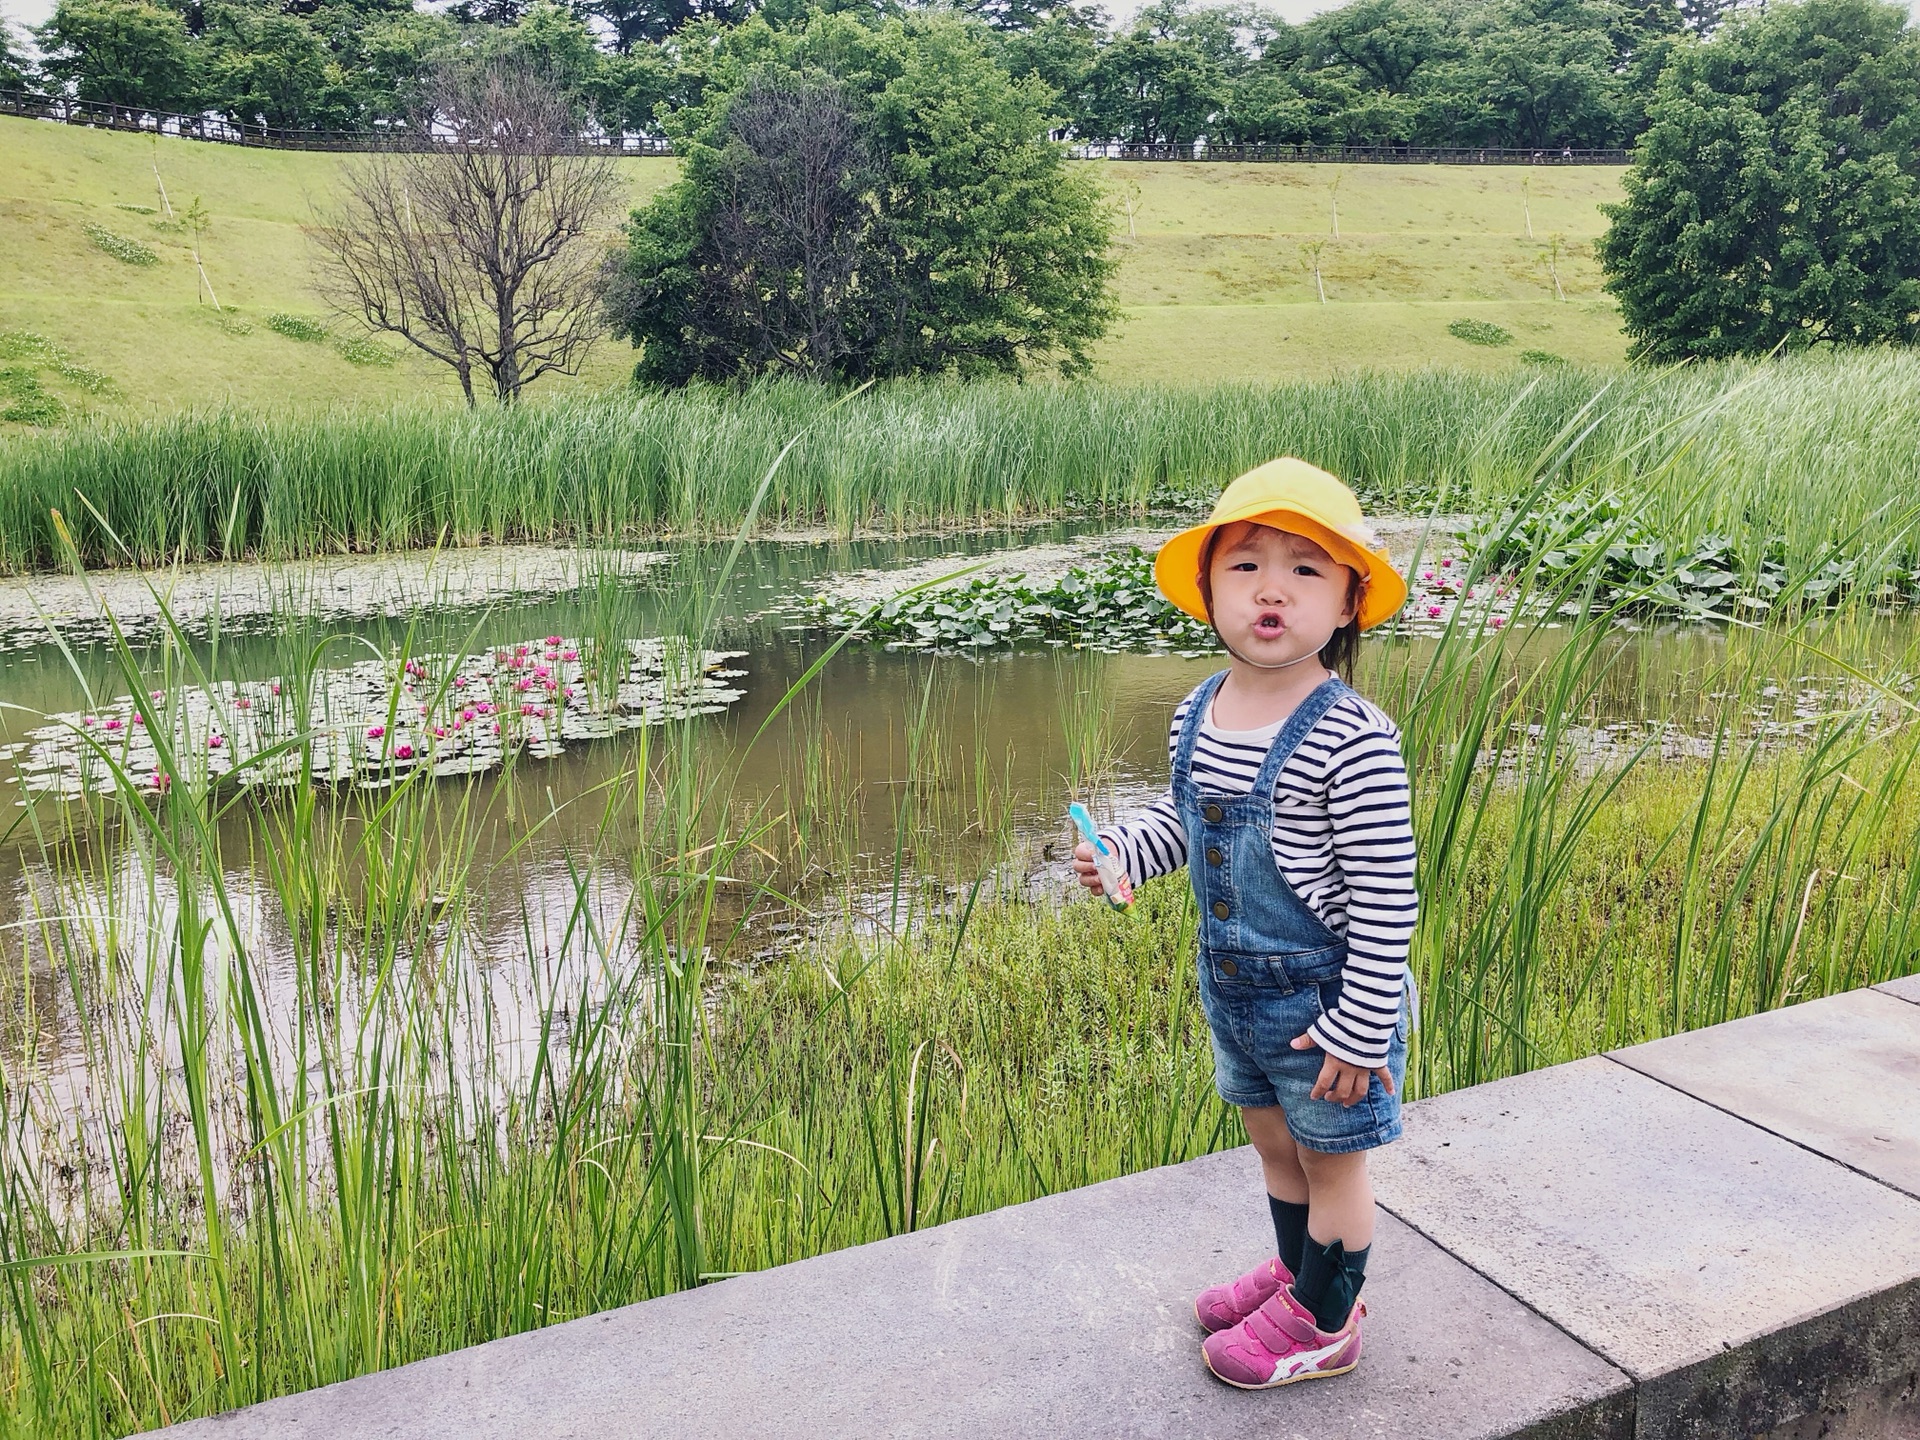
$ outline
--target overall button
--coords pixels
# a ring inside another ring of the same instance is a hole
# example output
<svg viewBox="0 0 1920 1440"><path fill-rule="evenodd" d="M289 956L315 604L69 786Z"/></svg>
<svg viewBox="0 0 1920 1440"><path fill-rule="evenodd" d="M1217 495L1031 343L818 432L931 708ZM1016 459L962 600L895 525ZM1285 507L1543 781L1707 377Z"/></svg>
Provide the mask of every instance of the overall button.
<svg viewBox="0 0 1920 1440"><path fill-rule="evenodd" d="M1220 823L1223 818L1223 809L1218 803L1210 803L1204 807L1203 814L1205 819L1210 823Z"/></svg>
<svg viewBox="0 0 1920 1440"><path fill-rule="evenodd" d="M1231 977L1236 976L1238 972L1238 967L1236 962L1230 959L1221 960L1219 967L1222 974Z"/></svg>
<svg viewBox="0 0 1920 1440"><path fill-rule="evenodd" d="M1213 903L1212 912L1216 918L1223 921L1229 918L1231 912L1228 904L1224 900Z"/></svg>
<svg viewBox="0 0 1920 1440"><path fill-rule="evenodd" d="M1218 866L1222 864L1224 859L1222 851L1217 847L1209 847L1205 853L1207 862L1211 865Z"/></svg>

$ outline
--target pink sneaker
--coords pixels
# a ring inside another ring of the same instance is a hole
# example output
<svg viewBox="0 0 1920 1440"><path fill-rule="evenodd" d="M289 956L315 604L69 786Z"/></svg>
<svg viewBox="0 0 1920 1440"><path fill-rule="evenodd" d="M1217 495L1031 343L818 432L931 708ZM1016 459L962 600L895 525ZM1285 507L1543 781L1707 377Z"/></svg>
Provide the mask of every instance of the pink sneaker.
<svg viewBox="0 0 1920 1440"><path fill-rule="evenodd" d="M1211 1287L1196 1297L1194 1307L1198 1322L1209 1332L1218 1332L1240 1324L1277 1292L1292 1283L1294 1277L1280 1258L1275 1256L1232 1282Z"/></svg>
<svg viewBox="0 0 1920 1440"><path fill-rule="evenodd" d="M1344 1374L1356 1368L1362 1352L1361 1323L1366 1307L1358 1302L1339 1332L1319 1331L1310 1313L1294 1297L1290 1287L1281 1288L1238 1326L1209 1335L1203 1343L1203 1356L1214 1376L1241 1389L1266 1389L1307 1379Z"/></svg>

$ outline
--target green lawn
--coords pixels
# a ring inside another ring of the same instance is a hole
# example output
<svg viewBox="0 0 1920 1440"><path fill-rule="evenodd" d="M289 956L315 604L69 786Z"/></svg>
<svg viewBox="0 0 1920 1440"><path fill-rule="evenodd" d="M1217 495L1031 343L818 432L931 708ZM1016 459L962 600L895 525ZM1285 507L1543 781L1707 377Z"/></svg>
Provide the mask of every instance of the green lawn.
<svg viewBox="0 0 1920 1440"><path fill-rule="evenodd" d="M1616 310L1602 290L1591 244L1606 228L1599 206L1619 197L1621 171L1616 168L1109 164L1102 167L1117 195L1128 179L1140 186L1132 237L1121 219L1119 295L1127 319L1101 351L1104 374L1128 380L1311 379L1360 368L1508 368L1528 349L1589 363L1618 362L1626 352ZM1475 346L1447 334L1448 324L1463 317L1492 321L1515 335L1506 347ZM1319 257L1326 304L1316 294L1305 245L1325 241ZM1561 236L1558 270L1565 301L1556 297L1548 262L1550 236ZM1337 198L1341 238L1332 238L1332 205ZM1527 239L1525 217L1531 207L1534 239Z"/></svg>
<svg viewBox="0 0 1920 1440"><path fill-rule="evenodd" d="M1123 323L1100 350L1101 374L1112 381L1313 378L1358 368L1512 367L1529 348L1591 363L1619 360L1625 347L1612 306L1600 292L1590 244L1605 224L1597 206L1618 194L1618 170L1346 166L1338 187L1341 239L1330 239L1330 167L1127 165L1101 166L1117 192L1129 180L1141 187L1133 238L1119 218ZM350 363L333 343L295 340L268 328L273 312L326 318L310 283L311 255L302 227L329 192L346 157L237 149L0 118L0 249L11 261L0 276L0 331L26 331L52 341L69 367L66 375L42 360L34 381L76 412L169 409L230 400L244 406L306 406L434 395L458 398L448 371L408 353L389 366ZM201 300L184 233L161 215L155 165L177 210L198 198L212 218L202 254L226 315ZM543 381L539 394L616 383L627 374L632 352L610 340L595 349L580 380ZM1491 319L1516 336L1506 347L1472 346L1446 333L1458 318ZM143 244L159 258L149 266L123 264L88 238L89 224ZM618 161L637 201L671 180L673 161ZM1548 234L1566 237L1559 269L1568 300L1556 301L1543 257ZM1321 239L1325 306L1302 262L1302 244ZM1523 236L1521 181L1530 175L1536 241ZM0 378L33 362L0 354ZM83 372L103 374L112 386L89 393Z"/></svg>

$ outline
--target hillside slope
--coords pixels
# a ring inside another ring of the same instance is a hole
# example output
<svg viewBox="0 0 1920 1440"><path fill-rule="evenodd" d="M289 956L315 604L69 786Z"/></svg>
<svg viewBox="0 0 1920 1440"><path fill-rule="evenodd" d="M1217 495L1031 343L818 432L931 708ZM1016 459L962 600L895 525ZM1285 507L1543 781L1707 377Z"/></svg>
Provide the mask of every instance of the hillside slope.
<svg viewBox="0 0 1920 1440"><path fill-rule="evenodd" d="M1102 376L1118 380L1311 377L1357 368L1508 367L1528 348L1582 361L1617 361L1625 349L1612 305L1600 294L1590 243L1605 226L1598 205L1618 196L1618 170L1344 166L1335 195L1327 166L1102 165L1117 197L1138 186L1133 231L1118 213L1122 326L1099 350ZM311 253L302 228L350 157L252 150L102 132L0 116L0 409L42 415L210 404L318 405L459 394L447 370L388 341L352 348L352 328L329 320L310 283ZM205 302L182 225L165 217L156 171L176 212L198 200L210 218L201 252L223 311ZM617 383L630 371L631 350L611 340L597 347L580 379L543 382L540 392ZM672 180L673 161L617 161L635 203ZM1446 333L1461 318L1492 320L1516 338L1498 349L1467 344ZM333 326L327 340L301 339L271 328L274 314ZM152 264L125 263L95 241L103 232L151 251ZM1567 299L1557 301L1543 257L1549 233L1565 236L1559 267ZM1327 304L1319 303L1303 247L1318 240ZM1521 180L1528 179L1537 241L1523 237ZM1338 199L1341 239L1330 237L1330 206Z"/></svg>

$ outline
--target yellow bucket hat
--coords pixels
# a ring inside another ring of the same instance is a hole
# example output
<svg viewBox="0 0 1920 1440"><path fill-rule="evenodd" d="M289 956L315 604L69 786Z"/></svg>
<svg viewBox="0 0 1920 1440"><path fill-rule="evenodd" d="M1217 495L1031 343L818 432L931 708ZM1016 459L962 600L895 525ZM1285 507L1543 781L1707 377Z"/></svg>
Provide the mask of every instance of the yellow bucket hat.
<svg viewBox="0 0 1920 1440"><path fill-rule="evenodd" d="M1407 585L1372 532L1352 491L1335 476L1297 458L1274 459L1238 477L1223 491L1206 522L1172 536L1160 549L1153 564L1157 586L1170 602L1202 622L1210 622L1198 577L1200 560L1210 535L1220 527L1239 521L1255 521L1308 537L1323 547L1334 560L1357 571L1362 583L1358 620L1363 631L1392 618L1407 601Z"/></svg>

